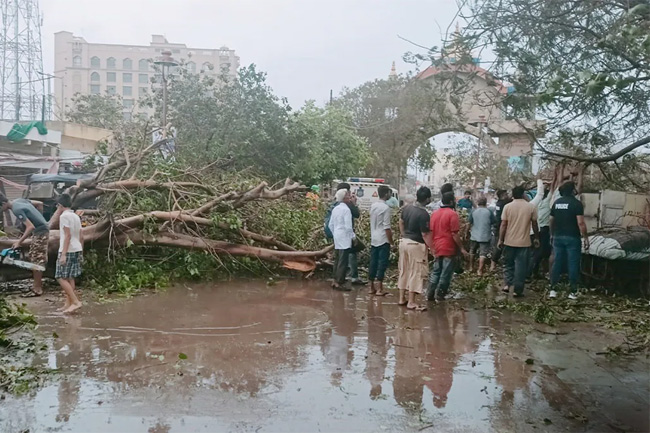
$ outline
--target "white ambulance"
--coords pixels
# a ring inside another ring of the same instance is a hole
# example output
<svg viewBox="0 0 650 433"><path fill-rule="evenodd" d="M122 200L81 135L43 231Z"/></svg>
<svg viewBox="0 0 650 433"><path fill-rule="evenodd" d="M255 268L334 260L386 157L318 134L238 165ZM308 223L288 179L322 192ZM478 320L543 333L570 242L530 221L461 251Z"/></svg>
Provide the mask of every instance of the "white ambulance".
<svg viewBox="0 0 650 433"><path fill-rule="evenodd" d="M398 191L386 184L384 179L376 178L370 178L350 177L345 181L351 186L351 193L357 197L357 205L362 210L368 211L373 203L379 200L378 192L377 191L378 187L384 185L390 187L393 192L393 196L399 201ZM332 196L336 191L337 185L344 181L337 181L335 180L332 185Z"/></svg>

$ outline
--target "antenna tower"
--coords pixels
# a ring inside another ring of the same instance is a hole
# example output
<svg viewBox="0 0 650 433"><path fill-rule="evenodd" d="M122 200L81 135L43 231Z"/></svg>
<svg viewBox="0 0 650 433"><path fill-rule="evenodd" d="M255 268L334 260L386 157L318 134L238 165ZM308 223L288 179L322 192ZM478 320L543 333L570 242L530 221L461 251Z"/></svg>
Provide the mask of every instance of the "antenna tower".
<svg viewBox="0 0 650 433"><path fill-rule="evenodd" d="M38 0L0 0L0 8L2 15L0 33L0 119L7 120L39 120L50 116L46 111L44 84L46 77L43 72L41 37L42 17L39 10Z"/></svg>

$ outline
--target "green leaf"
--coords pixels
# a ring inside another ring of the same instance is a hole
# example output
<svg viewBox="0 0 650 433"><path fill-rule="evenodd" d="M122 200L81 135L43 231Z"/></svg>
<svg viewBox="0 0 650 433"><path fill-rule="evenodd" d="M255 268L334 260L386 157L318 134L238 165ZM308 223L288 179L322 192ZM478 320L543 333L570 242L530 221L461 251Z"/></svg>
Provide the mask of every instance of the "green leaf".
<svg viewBox="0 0 650 433"><path fill-rule="evenodd" d="M178 357L180 358L178 359L184 360L188 359L188 356L184 353L179 353Z"/></svg>
<svg viewBox="0 0 650 433"><path fill-rule="evenodd" d="M584 81L588 80L592 77L593 73L591 71L585 70L580 72L579 71L578 76L579 78Z"/></svg>

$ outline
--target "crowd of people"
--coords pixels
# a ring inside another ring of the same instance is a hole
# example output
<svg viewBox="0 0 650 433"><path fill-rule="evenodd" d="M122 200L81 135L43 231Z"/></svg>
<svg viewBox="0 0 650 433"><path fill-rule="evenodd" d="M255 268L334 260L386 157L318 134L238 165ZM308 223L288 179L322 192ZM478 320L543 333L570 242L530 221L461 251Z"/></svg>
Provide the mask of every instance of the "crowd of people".
<svg viewBox="0 0 650 433"><path fill-rule="evenodd" d="M523 186L516 186L510 191L496 190L496 203L489 207L487 197L479 194L475 205L469 189L457 203L453 186L447 183L440 188L440 200L432 203L432 192L427 186L417 189L415 202L400 207L398 248L399 252L398 303L411 310L422 311L428 307L423 301L442 302L448 295L454 274L466 265L470 272L476 270L478 276L496 272L498 264L503 261L503 291L517 297L524 296L526 283L543 276L542 268L548 267L550 279L549 297L558 297L558 286L562 274L568 274L569 284L568 299L577 299L581 256L583 247L588 250L589 244L582 203L575 197L577 193L573 182L566 182L551 194L548 185L538 179L534 197L529 197ZM364 247L354 232L354 220L360 213L348 183L340 183L337 189L335 200L326 221L326 232L333 238L336 254L332 287L338 290L351 290L346 283L349 274L353 284L367 284L358 277L358 254ZM369 295L384 296L388 294L383 283L389 263L391 249L396 243L391 224L391 216L396 207L389 202L394 199L390 187L378 186L379 199L370 209L371 238L369 272ZM461 224L460 212L467 213L467 224ZM429 256L433 256L433 264L429 267Z"/></svg>
<svg viewBox="0 0 650 433"><path fill-rule="evenodd" d="M535 196L530 201L523 186L513 187L510 197L506 190L498 190L494 209L487 208L487 197L480 195L475 206L469 190L457 203L452 184L441 186L439 201L433 202L431 190L427 187L417 189L415 201L400 208L389 187L383 184L377 188L378 200L370 207L370 228L369 295L385 296L390 293L383 287L391 251L396 245L391 222L393 212L399 210L399 250L398 304L412 310L423 311L428 307L421 300L441 302L448 295L453 276L465 259L471 272L478 256L477 275L484 276L487 260L491 261L490 272L496 272L496 266L503 256L504 292L512 292L515 297L524 296L526 282L539 276L543 261L549 261L550 286L549 297L558 297L557 287L563 273L568 273L571 300L577 297L583 239L585 249L589 247L582 203L575 196L574 182L564 182L553 195L539 179ZM81 276L83 241L80 218L71 208L71 199L66 193L59 197L55 214L48 223L37 208L38 203L23 199L10 201L0 193L0 206L3 212L10 209L24 227L23 236L12 246L17 249L31 236L29 259L34 265L47 266L49 233L51 228L60 228L60 242L56 267L56 277L65 294L65 302L61 310L69 314L82 307L75 293L75 278ZM326 217L325 232L334 241L335 257L332 287L338 290L351 290L347 284L348 278L354 286L369 284L359 278L358 253L366 247L354 232L354 221L361 215L349 183L339 183L334 200ZM42 271L34 270L33 295L42 295ZM469 213L465 232L461 233L460 211ZM469 252L465 247L464 239L469 238ZM435 259L429 269L430 255Z"/></svg>

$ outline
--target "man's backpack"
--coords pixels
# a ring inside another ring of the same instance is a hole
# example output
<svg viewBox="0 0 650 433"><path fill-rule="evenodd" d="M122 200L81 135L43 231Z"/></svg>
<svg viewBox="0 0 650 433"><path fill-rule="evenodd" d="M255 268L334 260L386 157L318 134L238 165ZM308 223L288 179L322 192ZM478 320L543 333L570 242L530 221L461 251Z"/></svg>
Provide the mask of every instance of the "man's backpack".
<svg viewBox="0 0 650 433"><path fill-rule="evenodd" d="M331 217L332 212L334 208L338 203L334 202L328 209L324 218L324 233L327 239L333 239L333 234L330 229L329 224Z"/></svg>

